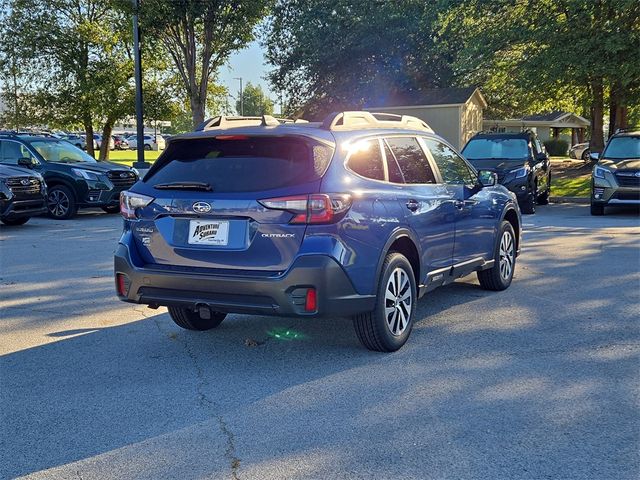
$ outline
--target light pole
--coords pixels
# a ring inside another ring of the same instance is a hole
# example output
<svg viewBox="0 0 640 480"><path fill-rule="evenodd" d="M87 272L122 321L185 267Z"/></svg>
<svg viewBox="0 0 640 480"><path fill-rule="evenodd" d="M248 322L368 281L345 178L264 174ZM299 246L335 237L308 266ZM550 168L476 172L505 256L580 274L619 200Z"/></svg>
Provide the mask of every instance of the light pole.
<svg viewBox="0 0 640 480"><path fill-rule="evenodd" d="M137 169L147 170L151 165L145 161L144 154L144 131L142 81L141 52L140 45L140 36L138 16L139 12L139 0L132 0L133 8L133 29L134 51L134 61L135 71L134 75L135 81L135 93L137 133L137 161L132 165Z"/></svg>
<svg viewBox="0 0 640 480"><path fill-rule="evenodd" d="M244 107L243 88L243 81L242 77L234 77L234 79L239 80L240 84L240 116L244 116Z"/></svg>

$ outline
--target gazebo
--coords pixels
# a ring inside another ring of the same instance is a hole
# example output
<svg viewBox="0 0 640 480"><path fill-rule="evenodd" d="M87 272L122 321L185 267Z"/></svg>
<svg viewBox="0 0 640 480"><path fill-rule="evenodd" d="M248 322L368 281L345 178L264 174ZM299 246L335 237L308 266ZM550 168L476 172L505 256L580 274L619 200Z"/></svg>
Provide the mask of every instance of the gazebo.
<svg viewBox="0 0 640 480"><path fill-rule="evenodd" d="M555 111L550 113L525 116L519 119L509 119L505 120L483 119L483 126L484 130L503 132L516 132L529 129L536 132L541 141L545 141L554 138L559 138L561 131L565 129L571 129L571 145L584 142L585 131L590 125L590 121L574 113L559 111Z"/></svg>

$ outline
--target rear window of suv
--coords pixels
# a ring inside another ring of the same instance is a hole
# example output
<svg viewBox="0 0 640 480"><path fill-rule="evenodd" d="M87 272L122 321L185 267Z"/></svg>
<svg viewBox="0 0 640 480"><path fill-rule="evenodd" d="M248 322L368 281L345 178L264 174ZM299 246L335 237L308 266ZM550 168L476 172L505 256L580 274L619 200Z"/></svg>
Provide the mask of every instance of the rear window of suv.
<svg viewBox="0 0 640 480"><path fill-rule="evenodd" d="M174 141L164 155L160 167L145 181L152 186L163 183L186 181L191 182L196 181L205 182L211 185L213 192L225 193L270 190L318 180L324 173L333 154L333 148L311 139L291 137L253 137L237 135L221 135L217 137Z"/></svg>

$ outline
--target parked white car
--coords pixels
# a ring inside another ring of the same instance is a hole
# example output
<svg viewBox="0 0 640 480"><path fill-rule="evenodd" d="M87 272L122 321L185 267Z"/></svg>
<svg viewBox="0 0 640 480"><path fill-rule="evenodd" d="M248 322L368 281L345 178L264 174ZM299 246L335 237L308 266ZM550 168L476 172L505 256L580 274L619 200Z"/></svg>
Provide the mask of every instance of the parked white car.
<svg viewBox="0 0 640 480"><path fill-rule="evenodd" d="M155 136L151 135L144 135L144 150L165 150L165 142L164 138L160 135ZM130 149L137 150L137 138L134 134L134 136L128 137L127 140L129 144Z"/></svg>
<svg viewBox="0 0 640 480"><path fill-rule="evenodd" d="M589 150L590 143L582 143L574 145L570 148L569 153L569 157L576 159L581 159L585 161L589 161L590 148Z"/></svg>
<svg viewBox="0 0 640 480"><path fill-rule="evenodd" d="M102 135L98 134L93 134L94 140L94 150L100 149L102 144ZM109 147L110 151L115 149L115 145L114 141L112 137L110 137L109 140Z"/></svg>

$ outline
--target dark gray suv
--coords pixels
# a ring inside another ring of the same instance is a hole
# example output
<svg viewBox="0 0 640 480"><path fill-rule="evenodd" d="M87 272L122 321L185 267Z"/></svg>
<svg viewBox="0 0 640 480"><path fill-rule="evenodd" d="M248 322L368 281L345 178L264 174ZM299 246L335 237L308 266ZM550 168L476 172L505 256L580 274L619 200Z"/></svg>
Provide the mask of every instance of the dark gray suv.
<svg viewBox="0 0 640 480"><path fill-rule="evenodd" d="M598 160L592 171L591 206L591 215L604 215L606 205L640 205L640 130L617 133L610 138L602 154L591 153L592 160Z"/></svg>

